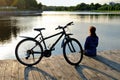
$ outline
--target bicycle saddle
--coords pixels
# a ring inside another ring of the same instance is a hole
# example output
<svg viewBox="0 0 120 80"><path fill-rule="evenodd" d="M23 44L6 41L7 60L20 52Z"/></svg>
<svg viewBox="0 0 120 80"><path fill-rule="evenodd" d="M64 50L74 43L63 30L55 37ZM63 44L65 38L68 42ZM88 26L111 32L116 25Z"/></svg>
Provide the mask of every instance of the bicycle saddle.
<svg viewBox="0 0 120 80"><path fill-rule="evenodd" d="M45 30L45 28L36 28L33 30L38 31Z"/></svg>

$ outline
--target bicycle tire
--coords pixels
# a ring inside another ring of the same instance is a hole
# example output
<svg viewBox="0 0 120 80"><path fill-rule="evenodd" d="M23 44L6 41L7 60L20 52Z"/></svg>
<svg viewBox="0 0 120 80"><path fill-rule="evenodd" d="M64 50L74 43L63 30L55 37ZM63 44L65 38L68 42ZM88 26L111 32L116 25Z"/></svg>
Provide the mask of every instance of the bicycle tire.
<svg viewBox="0 0 120 80"><path fill-rule="evenodd" d="M26 66L31 66L36 64L42 59L43 55L42 51L43 53L43 49L40 43L37 41L31 38L26 38L28 39L24 39L20 41L17 45L15 49L15 55L18 61L22 64Z"/></svg>
<svg viewBox="0 0 120 80"><path fill-rule="evenodd" d="M63 54L65 59L69 64L73 65L77 65L82 61L83 55L83 50L81 45L78 40L74 39L75 38L72 38L68 39L65 43L63 47Z"/></svg>

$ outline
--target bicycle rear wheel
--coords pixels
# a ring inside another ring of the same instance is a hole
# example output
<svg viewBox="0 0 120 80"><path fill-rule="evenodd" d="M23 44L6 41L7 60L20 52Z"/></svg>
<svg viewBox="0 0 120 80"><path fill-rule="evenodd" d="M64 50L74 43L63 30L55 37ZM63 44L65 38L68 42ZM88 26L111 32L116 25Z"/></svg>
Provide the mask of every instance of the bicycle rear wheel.
<svg viewBox="0 0 120 80"><path fill-rule="evenodd" d="M18 61L22 64L27 66L31 66L36 64L42 59L43 55L42 53L43 51L42 47L39 43L39 42L33 39L25 39L21 41L20 41L16 47L15 52L16 57Z"/></svg>
<svg viewBox="0 0 120 80"><path fill-rule="evenodd" d="M70 38L70 39L66 41L64 45L63 50L64 57L67 62L72 65L78 65L81 61L83 57L83 50L81 45L78 40L74 39L75 38Z"/></svg>

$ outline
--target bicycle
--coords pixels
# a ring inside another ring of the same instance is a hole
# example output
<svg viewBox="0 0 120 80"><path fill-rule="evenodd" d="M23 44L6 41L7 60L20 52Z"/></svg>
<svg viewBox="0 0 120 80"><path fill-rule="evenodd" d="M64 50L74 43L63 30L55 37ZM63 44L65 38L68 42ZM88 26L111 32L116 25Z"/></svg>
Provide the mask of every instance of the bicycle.
<svg viewBox="0 0 120 80"><path fill-rule="evenodd" d="M52 53L51 52L56 49L54 48L55 46L62 37L64 36L63 40L62 41L61 46L63 49L63 55L65 59L69 64L74 65L78 65L81 61L83 57L83 51L82 47L80 43L77 39L73 38L72 38L69 36L74 34L68 33L66 32L66 28L71 25L73 25L73 22L71 22L69 23L64 26L58 26L58 27L54 29L57 30L63 30L59 32L50 36L46 37L43 36L42 31L43 30L45 30L45 28L34 28L34 30L39 32L39 34L37 34L34 38L30 37L20 36L26 38L22 40L17 44L15 51L15 54L18 61L22 64L27 66L31 66L36 64L40 62L43 57L50 57ZM55 36L58 36L56 35L60 35L57 40L53 43L51 47L48 49L46 44L45 41L46 40ZM40 37L39 40L35 40L39 37Z"/></svg>

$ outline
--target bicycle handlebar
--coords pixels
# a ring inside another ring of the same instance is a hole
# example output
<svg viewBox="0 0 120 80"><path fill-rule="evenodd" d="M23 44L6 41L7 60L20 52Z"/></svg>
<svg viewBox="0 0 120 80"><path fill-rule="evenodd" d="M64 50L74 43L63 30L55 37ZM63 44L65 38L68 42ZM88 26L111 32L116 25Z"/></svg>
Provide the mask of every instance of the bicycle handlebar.
<svg viewBox="0 0 120 80"><path fill-rule="evenodd" d="M72 25L74 23L72 22L71 22L66 25L67 26Z"/></svg>
<svg viewBox="0 0 120 80"><path fill-rule="evenodd" d="M68 27L67 26L73 25L73 22L69 22L69 23L64 26L65 27L59 26L56 28L55 29L55 30L59 29L63 29Z"/></svg>

